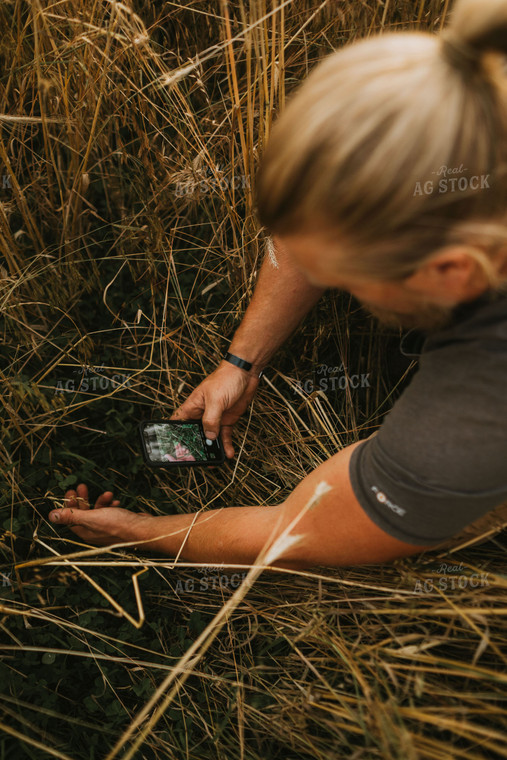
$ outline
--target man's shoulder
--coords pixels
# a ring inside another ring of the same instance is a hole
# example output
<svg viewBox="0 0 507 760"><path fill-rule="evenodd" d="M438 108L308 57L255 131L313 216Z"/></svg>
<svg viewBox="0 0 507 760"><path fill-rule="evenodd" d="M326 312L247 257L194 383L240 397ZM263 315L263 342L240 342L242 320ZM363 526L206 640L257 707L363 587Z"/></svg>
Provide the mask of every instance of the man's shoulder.
<svg viewBox="0 0 507 760"><path fill-rule="evenodd" d="M439 349L452 345L467 343L482 344L485 348L496 345L501 348L507 349L507 291L489 291L473 301L462 304L455 309L452 321L449 325L429 336L424 340L423 352Z"/></svg>
<svg viewBox="0 0 507 760"><path fill-rule="evenodd" d="M448 347L464 345L479 342L483 349L502 350L507 350L507 291L490 291L473 301L462 304L455 309L451 321L448 325L429 334L416 328L406 331L401 337L399 349L405 357L416 359L429 352Z"/></svg>
<svg viewBox="0 0 507 760"><path fill-rule="evenodd" d="M360 504L375 522L387 532L405 542L426 544L449 537L491 509L507 500L507 483L505 465L507 454L507 395L504 388L507 375L507 295L467 305L452 325L434 334L425 341L417 372L385 418L376 436L362 444L351 458L350 469L351 482Z"/></svg>

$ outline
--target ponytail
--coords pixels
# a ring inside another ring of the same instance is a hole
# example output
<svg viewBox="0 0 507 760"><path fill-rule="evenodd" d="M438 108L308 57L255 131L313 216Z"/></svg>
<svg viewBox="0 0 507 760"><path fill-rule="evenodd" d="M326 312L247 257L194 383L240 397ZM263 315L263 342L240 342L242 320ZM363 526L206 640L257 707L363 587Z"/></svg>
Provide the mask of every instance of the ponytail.
<svg viewBox="0 0 507 760"><path fill-rule="evenodd" d="M408 276L441 247L461 240L468 245L485 238L484 228L496 230L491 250L507 243L507 67L507 0L457 0L448 27L441 35L419 32L389 33L355 42L326 57L309 75L276 122L258 171L256 186L258 219L270 232L282 235L316 231L344 242L355 258L336 263L337 270L382 279L396 279Z"/></svg>
<svg viewBox="0 0 507 760"><path fill-rule="evenodd" d="M503 0L460 0L456 3L451 16L450 23L446 31L447 38L468 47L479 56L484 53L493 52L507 55L507 3Z"/></svg>

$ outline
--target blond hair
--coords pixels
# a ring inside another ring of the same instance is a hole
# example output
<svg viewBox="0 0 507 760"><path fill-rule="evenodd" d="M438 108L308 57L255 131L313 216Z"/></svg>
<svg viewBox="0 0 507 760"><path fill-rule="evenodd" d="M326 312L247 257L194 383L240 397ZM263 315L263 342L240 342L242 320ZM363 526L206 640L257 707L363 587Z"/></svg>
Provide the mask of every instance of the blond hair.
<svg viewBox="0 0 507 760"><path fill-rule="evenodd" d="M419 32L390 33L356 42L326 57L306 79L275 124L260 166L256 183L258 219L269 232L281 235L316 231L334 238L353 254L344 262L340 256L339 268L378 279L396 279L408 276L441 247L460 241L484 249L474 254L492 281L495 277L489 254L507 242L507 101L505 60L499 56L507 54L507 0L457 0L448 28L441 35Z"/></svg>

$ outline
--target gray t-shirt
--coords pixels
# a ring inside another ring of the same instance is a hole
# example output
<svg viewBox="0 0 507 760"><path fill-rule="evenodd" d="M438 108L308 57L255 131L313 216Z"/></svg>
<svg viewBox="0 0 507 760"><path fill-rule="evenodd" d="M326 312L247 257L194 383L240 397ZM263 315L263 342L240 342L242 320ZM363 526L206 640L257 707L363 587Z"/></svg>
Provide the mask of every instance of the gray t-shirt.
<svg viewBox="0 0 507 760"><path fill-rule="evenodd" d="M422 339L418 370L407 388L388 414L376 435L366 440L353 451L349 468L352 487L360 504L370 518L385 532L402 541L416 545L436 544L451 537L479 517L507 500L507 295L489 292L475 301L458 307L449 326ZM404 339L416 337L412 330Z"/></svg>

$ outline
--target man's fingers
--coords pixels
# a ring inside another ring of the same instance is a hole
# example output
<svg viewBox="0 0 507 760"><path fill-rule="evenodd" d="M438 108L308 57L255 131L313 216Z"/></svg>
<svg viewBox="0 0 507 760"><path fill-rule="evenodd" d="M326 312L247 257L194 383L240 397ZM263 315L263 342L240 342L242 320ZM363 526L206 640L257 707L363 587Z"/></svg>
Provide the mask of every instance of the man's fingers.
<svg viewBox="0 0 507 760"><path fill-rule="evenodd" d="M112 506L113 494L111 491L106 491L98 497L94 508L101 508L105 507Z"/></svg>
<svg viewBox="0 0 507 760"><path fill-rule="evenodd" d="M205 434L207 438L214 439L218 436L220 429L220 424L223 411L223 406L208 404L205 410L202 418L202 422Z"/></svg>
<svg viewBox="0 0 507 760"><path fill-rule="evenodd" d="M47 515L50 521L61 525L72 526L80 526L93 528L97 524L97 520L99 516L94 510L85 510L73 507L66 507L53 510ZM120 501L114 500L106 506L116 507L120 507ZM106 492L103 496L108 493L112 496L111 492Z"/></svg>
<svg viewBox="0 0 507 760"><path fill-rule="evenodd" d="M89 503L88 499L89 497L88 493L88 489L86 485L80 482L76 488L78 500L78 507L82 509L89 509Z"/></svg>
<svg viewBox="0 0 507 760"><path fill-rule="evenodd" d="M68 507L73 507L73 508L77 507L77 500L76 502L77 495L75 490L74 489L70 489L65 493L64 500L64 504Z"/></svg>
<svg viewBox="0 0 507 760"><path fill-rule="evenodd" d="M63 508L61 509L54 510L49 513L49 520L52 522L57 522L58 524L71 526L76 525L85 525L88 518L88 514L82 510L73 508Z"/></svg>
<svg viewBox="0 0 507 760"><path fill-rule="evenodd" d="M232 426L223 426L221 429L221 435L225 453L228 458L234 458L234 448L232 442Z"/></svg>
<svg viewBox="0 0 507 760"><path fill-rule="evenodd" d="M50 513L50 519L53 521L59 521L65 524L78 524L75 519L74 522L67 522L72 519L72 510L86 511L91 509L88 499L88 489L86 485L81 483L75 489L71 489L66 492L64 498L64 509L56 510ZM95 508L116 507L120 507L120 501L114 498L112 491L107 491L99 496L95 504ZM55 513L58 516L54 519Z"/></svg>
<svg viewBox="0 0 507 760"><path fill-rule="evenodd" d="M190 395L178 409L171 415L170 419L196 419L201 418L204 407L205 406L203 397L201 393L195 393L195 392Z"/></svg>
<svg viewBox="0 0 507 760"><path fill-rule="evenodd" d="M222 405L214 405L208 402L200 395L195 398L191 395L173 414L169 419L198 419L202 417L202 421L206 437L213 439L218 436L220 429L220 423L223 411Z"/></svg>
<svg viewBox="0 0 507 760"><path fill-rule="evenodd" d="M89 509L88 496L88 490L86 484L79 484L76 489L71 489L66 492L64 498L64 506L71 508L84 509Z"/></svg>

